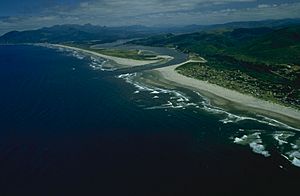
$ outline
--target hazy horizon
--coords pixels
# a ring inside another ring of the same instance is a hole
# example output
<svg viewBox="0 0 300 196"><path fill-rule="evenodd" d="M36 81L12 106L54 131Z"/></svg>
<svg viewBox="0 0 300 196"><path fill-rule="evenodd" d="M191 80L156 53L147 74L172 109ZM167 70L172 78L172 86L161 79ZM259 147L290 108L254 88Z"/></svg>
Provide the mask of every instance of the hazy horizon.
<svg viewBox="0 0 300 196"><path fill-rule="evenodd" d="M187 0L183 1L177 0L154 0L150 1L142 0L64 0L42 0L38 1L30 0L20 2L17 0L4 0L0 2L0 34L15 30L23 30L34 29L62 24L85 24L89 23L94 25L109 26L129 26L133 25L156 26L182 26L195 24L198 25L205 25L216 24L239 21L254 21L272 19L298 18L300 11L300 0Z"/></svg>

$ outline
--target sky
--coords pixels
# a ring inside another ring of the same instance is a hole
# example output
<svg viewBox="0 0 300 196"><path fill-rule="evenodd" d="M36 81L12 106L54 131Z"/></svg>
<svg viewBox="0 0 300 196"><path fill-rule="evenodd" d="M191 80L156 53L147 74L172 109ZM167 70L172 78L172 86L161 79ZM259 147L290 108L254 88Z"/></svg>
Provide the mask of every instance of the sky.
<svg viewBox="0 0 300 196"><path fill-rule="evenodd" d="M243 21L271 19L294 18L300 18L300 0L0 0L0 34L14 30L24 30L33 29L60 24L84 24L88 23L96 25L115 26L143 25L148 26L178 26L194 24L204 25L237 21Z"/></svg>

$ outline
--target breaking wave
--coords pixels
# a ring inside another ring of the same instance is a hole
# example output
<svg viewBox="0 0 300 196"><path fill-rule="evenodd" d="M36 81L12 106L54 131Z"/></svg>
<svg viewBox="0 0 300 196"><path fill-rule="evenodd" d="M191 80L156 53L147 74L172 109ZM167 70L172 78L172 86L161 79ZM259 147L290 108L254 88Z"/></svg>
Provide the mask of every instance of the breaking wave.
<svg viewBox="0 0 300 196"><path fill-rule="evenodd" d="M259 154L265 157L270 157L272 153L268 149L268 145L270 142L274 145L280 146L280 153L293 165L300 167L300 139L294 138L300 129L294 128L276 120L260 115L252 116L254 117L233 114L219 107L213 106L208 99L197 92L193 92L201 99L196 99L196 101L182 92L175 90L164 89L140 82L135 79L140 76L139 73L131 73L129 74L123 74L116 77L122 79L131 84L137 89L132 94L137 96L141 93L146 93L146 98L144 95L143 99L151 98L152 101L149 101L149 105L145 104L141 105L147 110L152 110L159 109L157 110L179 109L183 110L188 108L192 108L194 112L198 110L203 111L217 115L220 119L219 121L223 124L233 123L239 126L244 123L253 125L255 123L262 124L269 129L267 130L250 130L239 128L234 137L230 137L235 144L247 146L255 153Z"/></svg>

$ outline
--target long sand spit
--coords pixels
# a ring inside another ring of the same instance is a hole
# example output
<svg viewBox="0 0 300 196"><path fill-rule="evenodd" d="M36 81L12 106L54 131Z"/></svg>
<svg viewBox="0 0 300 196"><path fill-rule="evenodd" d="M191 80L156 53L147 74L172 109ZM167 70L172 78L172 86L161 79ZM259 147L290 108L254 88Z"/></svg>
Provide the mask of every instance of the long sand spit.
<svg viewBox="0 0 300 196"><path fill-rule="evenodd" d="M298 128L300 128L300 111L296 109L284 106L256 98L250 95L243 94L236 91L224 88L220 86L196 79L184 76L178 73L175 69L180 66L186 63L192 61L188 61L183 63L166 67L156 69L164 79L168 81L176 84L180 86L186 87L199 92L204 92L209 94L226 100L233 103L232 105L237 107L235 109L243 110L247 110L247 111L265 115L270 117L274 117L281 120L291 123Z"/></svg>
<svg viewBox="0 0 300 196"><path fill-rule="evenodd" d="M161 59L153 60L139 60L124 58L117 57L101 54L100 53L88 50L75 47L58 44L53 44L53 46L62 48L69 49L86 53L92 55L100 57L106 59L110 60L120 65L122 65L122 67L132 67L145 65L150 64L157 63L161 61Z"/></svg>
<svg viewBox="0 0 300 196"><path fill-rule="evenodd" d="M171 83L179 86L188 88L199 92L203 94L208 97L218 105L224 106L227 104L236 109L244 111L248 111L253 113L262 114L266 116L286 122L300 129L300 111L296 109L259 99L254 97L250 95L243 94L236 91L232 90L204 81L199 80L179 74L175 69L180 66L186 63L191 62L201 62L203 61L188 60L188 61L178 64L161 68L155 69L159 74L164 79ZM123 67L132 67L144 65L161 62L161 59L155 60L137 60L117 57L101 54L96 52L75 47L57 44L53 44L53 46L79 51L92 55L111 60ZM169 60L173 57L166 56L159 56L159 58L163 58ZM228 102L233 103L229 105Z"/></svg>

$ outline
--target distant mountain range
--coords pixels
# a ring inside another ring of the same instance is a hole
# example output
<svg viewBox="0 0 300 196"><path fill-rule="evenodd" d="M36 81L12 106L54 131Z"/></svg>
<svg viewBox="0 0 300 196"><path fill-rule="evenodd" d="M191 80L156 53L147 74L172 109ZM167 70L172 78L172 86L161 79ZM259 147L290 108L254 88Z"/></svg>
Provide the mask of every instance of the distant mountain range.
<svg viewBox="0 0 300 196"><path fill-rule="evenodd" d="M84 25L58 25L50 27L42 28L37 30L21 31L23 32L15 31L9 32L0 37L0 43L26 43L49 42L53 43L70 42L91 42L100 43L113 41L119 39L127 39L139 37L143 37L147 35L151 35L153 33L146 27L140 26L118 27L114 27L96 26L88 24Z"/></svg>
<svg viewBox="0 0 300 196"><path fill-rule="evenodd" d="M90 24L82 25L58 25L50 27L38 29L39 30L17 31L9 32L0 37L0 43L4 44L9 43L33 43L48 42L52 43L75 42L86 42L98 44L99 43L104 43L122 39L142 38L144 37L168 33L179 34L212 30L225 30L241 28L256 28L260 27L279 28L291 25L300 24L300 19L283 19L281 20L269 20L259 21L237 22L223 24L209 25L192 25L181 27L150 27L135 25L136 26L115 27L95 26Z"/></svg>

